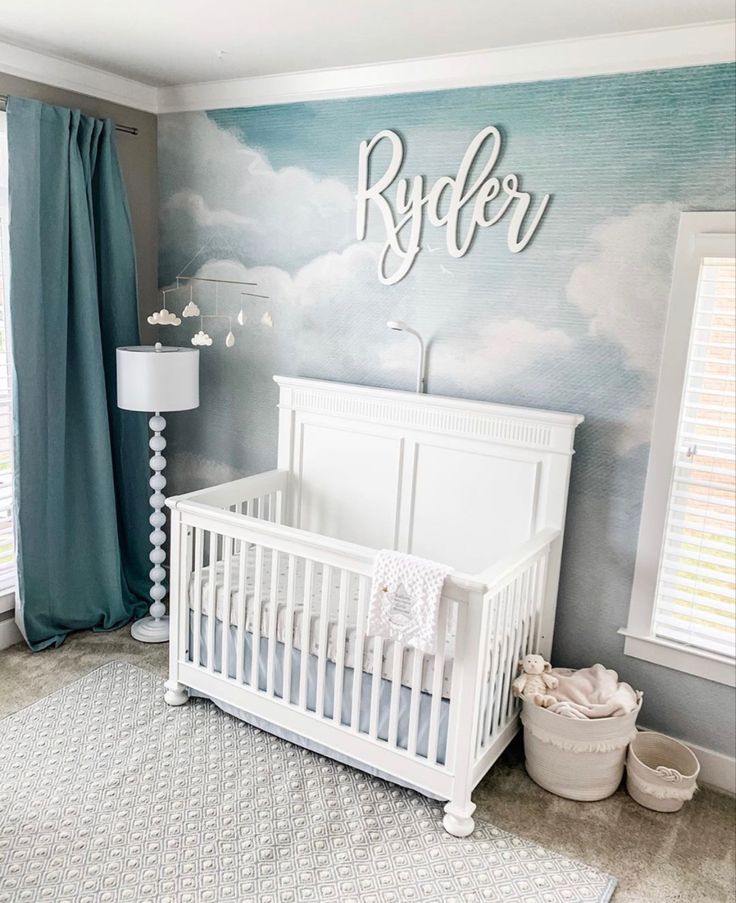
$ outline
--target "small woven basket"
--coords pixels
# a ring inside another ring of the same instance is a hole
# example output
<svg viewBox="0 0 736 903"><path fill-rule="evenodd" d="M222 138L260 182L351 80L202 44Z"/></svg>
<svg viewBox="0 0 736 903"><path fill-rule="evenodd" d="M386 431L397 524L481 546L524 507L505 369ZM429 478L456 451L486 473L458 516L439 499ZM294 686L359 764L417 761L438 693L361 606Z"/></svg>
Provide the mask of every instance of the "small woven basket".
<svg viewBox="0 0 736 903"><path fill-rule="evenodd" d="M700 770L699 762L690 749L680 742L661 734L646 731L638 733L630 745L627 760L627 790L631 797L642 806L660 812L674 812L680 810L685 802L691 799L697 787L696 780Z"/></svg>
<svg viewBox="0 0 736 903"><path fill-rule="evenodd" d="M597 719L577 720L553 713L526 700L523 704L524 745L527 772L536 783L556 795L574 800L591 801L606 798L616 791L623 777L627 747L636 734L636 721L641 705L641 698L637 710L627 715Z"/></svg>

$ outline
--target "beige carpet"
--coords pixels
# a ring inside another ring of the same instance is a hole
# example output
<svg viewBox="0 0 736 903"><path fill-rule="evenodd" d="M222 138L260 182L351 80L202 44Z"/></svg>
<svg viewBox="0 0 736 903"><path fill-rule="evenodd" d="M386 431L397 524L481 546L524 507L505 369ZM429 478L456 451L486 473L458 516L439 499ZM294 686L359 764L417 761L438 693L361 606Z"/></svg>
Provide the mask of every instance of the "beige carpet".
<svg viewBox="0 0 736 903"><path fill-rule="evenodd" d="M736 804L731 797L704 787L677 816L644 811L622 791L604 801L582 804L558 798L540 789L526 776L519 745L513 745L486 777L474 795L478 816L508 831L616 875L620 882L613 903L734 903L736 899ZM0 652L0 715L14 711L85 674L108 660L126 660L163 675L166 669L168 646L147 646L133 641L126 628L112 633L79 633L71 636L61 648L32 654L22 645Z"/></svg>

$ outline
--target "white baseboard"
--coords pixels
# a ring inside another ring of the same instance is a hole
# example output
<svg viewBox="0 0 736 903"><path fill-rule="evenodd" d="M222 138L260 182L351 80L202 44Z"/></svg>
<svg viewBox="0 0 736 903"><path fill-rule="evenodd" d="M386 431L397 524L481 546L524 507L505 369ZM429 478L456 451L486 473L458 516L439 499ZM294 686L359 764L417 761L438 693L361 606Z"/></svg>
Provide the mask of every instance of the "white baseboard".
<svg viewBox="0 0 736 903"><path fill-rule="evenodd" d="M21 641L23 638L17 626L13 617L0 620L0 651Z"/></svg>
<svg viewBox="0 0 736 903"><path fill-rule="evenodd" d="M679 740L692 751L699 760L701 768L698 780L699 784L708 785L736 797L736 758L699 746L684 740ZM645 727L640 727L641 730L650 730Z"/></svg>

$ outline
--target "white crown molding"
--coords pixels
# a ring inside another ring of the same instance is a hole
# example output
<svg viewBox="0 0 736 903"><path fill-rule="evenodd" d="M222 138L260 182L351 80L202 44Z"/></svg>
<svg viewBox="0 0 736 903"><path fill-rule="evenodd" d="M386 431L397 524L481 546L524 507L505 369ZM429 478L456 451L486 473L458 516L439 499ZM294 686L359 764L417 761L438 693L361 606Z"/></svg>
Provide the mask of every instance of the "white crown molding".
<svg viewBox="0 0 736 903"><path fill-rule="evenodd" d="M136 109L154 113L194 111L425 91L549 80L731 62L736 58L733 36L735 22L717 22L698 25L597 36L580 39L540 43L386 63L288 73L203 83L158 87L84 65L0 41L0 72L92 96Z"/></svg>
<svg viewBox="0 0 736 903"><path fill-rule="evenodd" d="M109 101L124 106L153 113L158 111L158 88L89 66L37 52L0 41L0 72L10 75Z"/></svg>
<svg viewBox="0 0 736 903"><path fill-rule="evenodd" d="M581 39L541 43L379 64L308 71L159 88L158 95L158 113L221 109L339 98L425 91L474 86L517 83L731 62L735 59L733 22L718 22L692 26L598 36Z"/></svg>

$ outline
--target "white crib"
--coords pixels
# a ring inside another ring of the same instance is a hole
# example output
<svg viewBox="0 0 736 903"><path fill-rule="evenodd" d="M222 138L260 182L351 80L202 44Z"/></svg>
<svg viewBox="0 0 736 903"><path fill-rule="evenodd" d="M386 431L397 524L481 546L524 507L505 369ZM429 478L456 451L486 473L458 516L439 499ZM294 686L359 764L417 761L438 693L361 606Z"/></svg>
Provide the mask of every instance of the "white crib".
<svg viewBox="0 0 736 903"><path fill-rule="evenodd" d="M581 416L313 380L275 377L280 387L278 469L171 499L170 672L165 700L172 705L184 704L190 692L209 697L227 711L290 740L447 802L443 824L452 835L466 836L473 831L471 792L512 738L518 727L518 707L510 688L519 658L530 650L550 654L574 432ZM379 548L394 548L452 565L456 572L446 580L440 607L436 653L430 656L365 634L372 565Z"/></svg>

